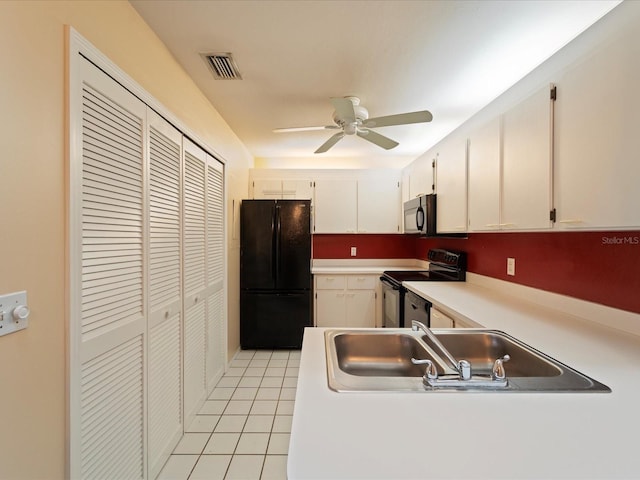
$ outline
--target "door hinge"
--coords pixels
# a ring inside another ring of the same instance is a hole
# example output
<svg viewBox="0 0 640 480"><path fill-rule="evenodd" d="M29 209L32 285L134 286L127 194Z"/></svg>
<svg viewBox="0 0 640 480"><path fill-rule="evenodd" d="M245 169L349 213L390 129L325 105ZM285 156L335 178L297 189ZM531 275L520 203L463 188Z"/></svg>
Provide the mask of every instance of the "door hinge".
<svg viewBox="0 0 640 480"><path fill-rule="evenodd" d="M554 84L550 89L550 99L554 101L557 99L557 88Z"/></svg>
<svg viewBox="0 0 640 480"><path fill-rule="evenodd" d="M550 221L552 222L556 222L556 210L555 208L550 211Z"/></svg>

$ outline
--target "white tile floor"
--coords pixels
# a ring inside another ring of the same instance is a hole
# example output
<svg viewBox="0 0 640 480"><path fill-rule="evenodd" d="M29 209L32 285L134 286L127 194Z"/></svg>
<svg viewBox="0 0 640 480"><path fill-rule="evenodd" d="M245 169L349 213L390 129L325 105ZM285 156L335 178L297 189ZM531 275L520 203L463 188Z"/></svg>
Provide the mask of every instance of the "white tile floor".
<svg viewBox="0 0 640 480"><path fill-rule="evenodd" d="M286 351L244 350L237 354L226 374L222 377L195 419L188 427L184 436L165 465L158 478L162 480L193 480L198 479L223 480L267 480L286 479L286 465L299 365L300 351Z"/></svg>

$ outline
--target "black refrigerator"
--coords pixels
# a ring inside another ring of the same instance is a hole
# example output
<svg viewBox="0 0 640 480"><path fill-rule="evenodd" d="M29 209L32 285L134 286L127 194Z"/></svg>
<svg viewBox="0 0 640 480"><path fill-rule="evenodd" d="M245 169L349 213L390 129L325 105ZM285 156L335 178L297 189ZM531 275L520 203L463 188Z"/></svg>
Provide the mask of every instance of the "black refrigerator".
<svg viewBox="0 0 640 480"><path fill-rule="evenodd" d="M309 200L243 200L241 207L240 297L240 331L241 349L301 348L304 327L312 325L311 230L311 206Z"/></svg>

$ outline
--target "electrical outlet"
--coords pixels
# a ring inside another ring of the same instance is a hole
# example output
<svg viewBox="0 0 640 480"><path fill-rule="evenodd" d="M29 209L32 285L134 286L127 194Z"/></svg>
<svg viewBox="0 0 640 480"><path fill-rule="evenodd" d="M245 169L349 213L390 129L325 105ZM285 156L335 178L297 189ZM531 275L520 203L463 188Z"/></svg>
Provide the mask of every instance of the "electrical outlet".
<svg viewBox="0 0 640 480"><path fill-rule="evenodd" d="M515 258L507 258L507 275L514 276L515 276Z"/></svg>
<svg viewBox="0 0 640 480"><path fill-rule="evenodd" d="M354 246L352 246L350 252L352 257L355 257L357 253L357 248Z"/></svg>

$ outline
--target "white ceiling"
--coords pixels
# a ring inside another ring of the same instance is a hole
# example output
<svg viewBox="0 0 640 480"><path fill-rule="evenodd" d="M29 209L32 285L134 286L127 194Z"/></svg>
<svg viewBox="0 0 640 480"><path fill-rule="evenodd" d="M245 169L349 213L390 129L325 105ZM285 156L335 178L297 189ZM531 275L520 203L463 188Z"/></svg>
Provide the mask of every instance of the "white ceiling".
<svg viewBox="0 0 640 480"><path fill-rule="evenodd" d="M357 95L372 117L426 109L434 115L432 123L380 128L376 131L401 143L388 152L356 136L346 137L327 153L316 156L320 168L325 157L412 157L419 156L614 7L619 1L536 0L502 1L381 1L333 1L327 0L279 1L129 0L255 157L270 159L314 157L313 153L334 131L272 133L273 128L333 124L330 97ZM237 81L215 80L200 53L231 52L244 79Z"/></svg>

